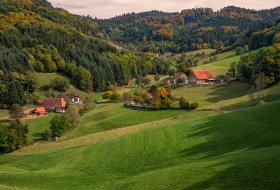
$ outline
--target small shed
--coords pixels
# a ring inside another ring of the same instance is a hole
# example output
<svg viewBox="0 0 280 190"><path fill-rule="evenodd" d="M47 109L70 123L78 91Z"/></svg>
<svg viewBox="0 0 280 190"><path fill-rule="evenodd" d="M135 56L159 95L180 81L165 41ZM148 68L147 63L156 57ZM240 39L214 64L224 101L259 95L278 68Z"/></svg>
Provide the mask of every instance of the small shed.
<svg viewBox="0 0 280 190"><path fill-rule="evenodd" d="M240 79L236 78L229 78L228 81L229 84L236 84L240 83Z"/></svg>
<svg viewBox="0 0 280 190"><path fill-rule="evenodd" d="M34 111L35 115L40 116L47 115L47 113L44 107L38 107L34 109Z"/></svg>

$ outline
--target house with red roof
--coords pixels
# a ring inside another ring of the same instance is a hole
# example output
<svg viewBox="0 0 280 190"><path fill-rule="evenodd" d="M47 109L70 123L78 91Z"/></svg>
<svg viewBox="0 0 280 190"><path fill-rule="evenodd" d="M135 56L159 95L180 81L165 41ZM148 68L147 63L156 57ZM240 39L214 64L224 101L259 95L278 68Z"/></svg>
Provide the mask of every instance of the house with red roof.
<svg viewBox="0 0 280 190"><path fill-rule="evenodd" d="M177 72L179 73L175 73L174 77L173 77L175 85L176 83L177 85L177 80L180 79L184 79L185 80L184 84L188 84L188 78L186 74L181 72Z"/></svg>
<svg viewBox="0 0 280 190"><path fill-rule="evenodd" d="M216 80L217 82L217 77L210 71L193 71L193 72L189 77L189 83L194 84L215 84Z"/></svg>
<svg viewBox="0 0 280 190"><path fill-rule="evenodd" d="M67 104L64 98L46 98L48 99L41 100L37 100L37 102L35 102L46 110L48 111L52 111L58 113L65 113L66 108Z"/></svg>

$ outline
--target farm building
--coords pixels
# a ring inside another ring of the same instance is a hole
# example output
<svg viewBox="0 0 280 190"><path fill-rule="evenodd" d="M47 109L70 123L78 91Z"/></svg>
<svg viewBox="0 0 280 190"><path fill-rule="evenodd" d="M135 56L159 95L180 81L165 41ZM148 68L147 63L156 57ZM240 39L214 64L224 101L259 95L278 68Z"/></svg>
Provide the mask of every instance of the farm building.
<svg viewBox="0 0 280 190"><path fill-rule="evenodd" d="M163 56L167 58L172 57L174 54L171 52L165 52Z"/></svg>
<svg viewBox="0 0 280 190"><path fill-rule="evenodd" d="M171 83L170 79L167 78L162 80L162 85L166 86L170 86L171 84Z"/></svg>
<svg viewBox="0 0 280 190"><path fill-rule="evenodd" d="M193 72L189 77L189 83L194 84L215 84L217 81L217 79L215 75L210 72L212 71L193 71Z"/></svg>
<svg viewBox="0 0 280 190"><path fill-rule="evenodd" d="M70 94L66 94L65 97L66 101L70 103L71 104L79 104L80 103L80 99L79 95L78 95L74 93L68 93Z"/></svg>
<svg viewBox="0 0 280 190"><path fill-rule="evenodd" d="M44 107L38 107L34 109L34 114L38 116L42 116L47 115L47 113Z"/></svg>
<svg viewBox="0 0 280 190"><path fill-rule="evenodd" d="M36 103L42 107L46 108L44 109L48 111L53 111L57 113L64 113L66 108L67 103L66 102L64 98L49 98L47 99L41 100L37 100L37 102Z"/></svg>
<svg viewBox="0 0 280 190"><path fill-rule="evenodd" d="M228 81L229 84L238 84L240 81L240 79L236 78L229 78Z"/></svg>
<svg viewBox="0 0 280 190"><path fill-rule="evenodd" d="M178 80L180 79L184 79L185 80L184 84L188 84L188 78L185 73L175 73L174 78L173 76L174 82L174 84L178 84Z"/></svg>

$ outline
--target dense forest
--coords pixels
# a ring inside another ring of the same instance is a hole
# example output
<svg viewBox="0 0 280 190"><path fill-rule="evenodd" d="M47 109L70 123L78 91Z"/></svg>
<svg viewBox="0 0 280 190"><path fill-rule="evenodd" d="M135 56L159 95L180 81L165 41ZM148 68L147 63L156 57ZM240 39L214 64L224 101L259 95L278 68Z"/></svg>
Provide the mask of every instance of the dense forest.
<svg viewBox="0 0 280 190"><path fill-rule="evenodd" d="M273 20L279 18L280 18L280 7L268 10L263 10L259 11L229 6L215 12L211 9L207 8L200 8L184 10L180 13L167 13L156 11L147 12L135 14L137 13L126 14L109 19L103 20L96 20L100 25L101 30L108 35L110 39L124 46L131 47L137 47L136 49L140 51L148 51L156 53L162 53L169 51L175 53L208 48L222 49L226 47L235 47L239 44L244 44L243 39L250 36L255 32L274 25ZM252 49L257 48L253 46Z"/></svg>
<svg viewBox="0 0 280 190"><path fill-rule="evenodd" d="M0 3L0 61L0 105L3 107L9 107L15 103L23 104L28 100L27 96L34 91L36 84L34 77L29 77L34 72L47 72L45 73L59 72L63 73L73 78L79 88L86 91L103 91L108 89L113 85L118 84L123 85L127 84L130 78L150 73L167 74L169 65L167 63L163 64L161 60L151 58L145 55L137 54L127 50L115 48L106 41L102 39L102 35L98 30L98 24L89 17L85 17L73 15L62 9L58 8L54 8L51 4L44 0L2 0ZM11 97L21 95L21 99ZM23 93L27 97L22 97Z"/></svg>

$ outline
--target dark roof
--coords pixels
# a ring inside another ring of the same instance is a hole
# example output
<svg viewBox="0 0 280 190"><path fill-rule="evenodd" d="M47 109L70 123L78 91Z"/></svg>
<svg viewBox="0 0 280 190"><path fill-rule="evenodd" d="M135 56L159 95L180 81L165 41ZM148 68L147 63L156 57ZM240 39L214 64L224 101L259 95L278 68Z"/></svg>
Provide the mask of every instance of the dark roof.
<svg viewBox="0 0 280 190"><path fill-rule="evenodd" d="M175 73L174 78L175 80L183 77L185 77L187 76L183 73Z"/></svg>
<svg viewBox="0 0 280 190"><path fill-rule="evenodd" d="M44 108L49 110L53 110L57 108L66 108L66 102L64 98L47 98L49 99L40 100L36 101L38 102L40 106L44 107Z"/></svg>
<svg viewBox="0 0 280 190"><path fill-rule="evenodd" d="M164 55L165 57L169 57L173 55L173 53L171 52L165 52Z"/></svg>
<svg viewBox="0 0 280 190"><path fill-rule="evenodd" d="M162 82L164 85L170 85L170 81L167 77L166 79L163 79Z"/></svg>
<svg viewBox="0 0 280 190"><path fill-rule="evenodd" d="M74 99L80 96L76 95L78 94L73 93L69 93L65 95L65 97L70 99Z"/></svg>

